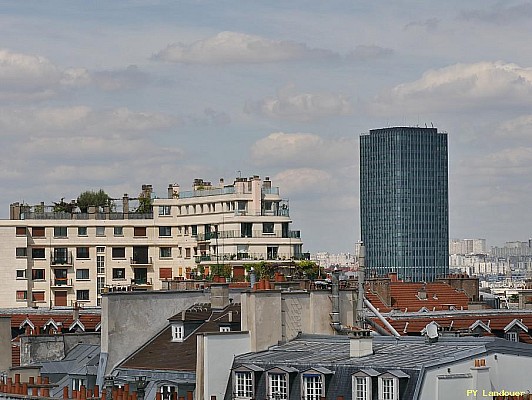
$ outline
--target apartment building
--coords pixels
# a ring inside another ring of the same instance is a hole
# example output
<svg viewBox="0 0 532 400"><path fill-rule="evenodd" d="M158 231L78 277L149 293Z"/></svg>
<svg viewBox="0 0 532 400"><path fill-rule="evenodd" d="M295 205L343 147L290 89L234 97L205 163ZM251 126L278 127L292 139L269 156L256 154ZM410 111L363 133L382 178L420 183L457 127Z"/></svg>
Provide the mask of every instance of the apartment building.
<svg viewBox="0 0 532 400"><path fill-rule="evenodd" d="M245 264L263 262L288 265L307 256L302 251L300 232L292 230L288 201L281 198L278 187L273 187L270 179L255 177L239 178L227 186L222 179L217 186L197 178L190 191L181 191L178 184L169 185L167 198L156 198L150 185L143 185L142 199L151 198L151 206L147 211L141 207L133 207L139 199L129 198L127 194L108 207L90 207L84 212L73 206L73 212L64 212L43 203L36 206L15 203L11 205L10 219L0 221L0 277L3 288L0 295L0 307L51 307L70 306L76 302L86 306L100 306L101 292L121 290L156 290L164 288L163 282L170 279L198 279L208 275L214 265L231 276L232 280L245 280Z"/></svg>

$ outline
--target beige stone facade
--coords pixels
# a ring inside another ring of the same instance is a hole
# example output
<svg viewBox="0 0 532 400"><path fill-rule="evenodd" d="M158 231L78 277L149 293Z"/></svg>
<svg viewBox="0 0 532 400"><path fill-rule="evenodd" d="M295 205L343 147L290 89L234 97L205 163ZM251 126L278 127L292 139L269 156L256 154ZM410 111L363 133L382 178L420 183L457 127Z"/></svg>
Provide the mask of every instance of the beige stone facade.
<svg viewBox="0 0 532 400"><path fill-rule="evenodd" d="M292 231L288 202L280 197L278 188L267 178L254 177L237 179L227 186L222 180L216 185L197 179L191 191L181 191L178 185L169 185L167 198L152 198L153 213L135 212L134 201L125 195L115 207L102 209L90 208L85 212L77 210L71 213L58 212L46 205L30 206L16 203L11 206L11 219L0 221L0 277L3 287L0 296L0 307L52 307L71 306L76 302L85 306L99 306L102 292L110 290L157 290L165 288L165 281L172 279L191 279L206 276L214 265L223 266L223 270L230 272L233 280L243 280L245 273L244 265L263 261L268 263L287 264L304 257L299 231ZM142 190L151 195L151 187L147 185Z"/></svg>

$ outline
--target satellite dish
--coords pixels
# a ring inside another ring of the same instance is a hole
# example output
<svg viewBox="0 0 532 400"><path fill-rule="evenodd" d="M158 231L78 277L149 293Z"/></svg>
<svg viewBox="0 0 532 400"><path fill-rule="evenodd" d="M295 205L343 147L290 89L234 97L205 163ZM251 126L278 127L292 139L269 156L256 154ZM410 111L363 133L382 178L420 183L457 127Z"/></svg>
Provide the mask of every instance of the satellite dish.
<svg viewBox="0 0 532 400"><path fill-rule="evenodd" d="M429 339L429 341L433 342L437 340L439 335L438 334L438 328L437 324L433 321L431 323L427 324L425 328L426 334Z"/></svg>

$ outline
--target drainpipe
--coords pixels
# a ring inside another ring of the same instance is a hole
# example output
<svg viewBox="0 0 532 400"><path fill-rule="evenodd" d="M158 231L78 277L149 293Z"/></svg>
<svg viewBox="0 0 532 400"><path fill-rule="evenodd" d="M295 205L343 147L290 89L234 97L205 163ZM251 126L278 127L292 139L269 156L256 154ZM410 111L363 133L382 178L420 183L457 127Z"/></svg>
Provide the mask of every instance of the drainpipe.
<svg viewBox="0 0 532 400"><path fill-rule="evenodd" d="M256 275L255 271L253 267L251 267L249 274L250 279L250 283L251 289L253 289L255 285L256 281Z"/></svg>
<svg viewBox="0 0 532 400"><path fill-rule="evenodd" d="M364 298L365 264L365 247L363 242L360 247L359 254L358 279L358 287L357 310L357 325L360 329L364 329L364 321L363 310Z"/></svg>
<svg viewBox="0 0 532 400"><path fill-rule="evenodd" d="M400 335L395 329L371 303L366 299L364 297L364 304L373 312L392 334L396 337L400 337Z"/></svg>
<svg viewBox="0 0 532 400"><path fill-rule="evenodd" d="M340 322L339 309L339 272L337 267L335 267L332 276L332 300L331 325L334 330L341 333L343 332L342 327Z"/></svg>

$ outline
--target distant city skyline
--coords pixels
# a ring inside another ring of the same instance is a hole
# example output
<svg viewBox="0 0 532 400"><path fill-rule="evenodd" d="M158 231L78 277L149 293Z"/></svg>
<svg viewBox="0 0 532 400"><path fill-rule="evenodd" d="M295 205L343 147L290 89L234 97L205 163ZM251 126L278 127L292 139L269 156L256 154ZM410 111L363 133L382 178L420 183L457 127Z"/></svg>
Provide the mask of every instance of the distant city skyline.
<svg viewBox="0 0 532 400"><path fill-rule="evenodd" d="M358 135L375 128L394 126L436 126L449 137L449 237L484 237L490 246L531 238L532 158L532 53L528 51L532 22L532 1L498 0L399 2L306 1L276 2L135 0L92 3L53 1L0 2L0 133L3 145L0 151L0 218L8 218L9 204L19 200L34 204L76 198L82 191L103 189L112 196L137 195L141 184L152 184L156 194L163 197L169 183L177 182L187 191L195 178L232 181L236 176L270 176L281 188L281 197L289 199L294 228L301 230L305 251L351 252L359 238Z"/></svg>

